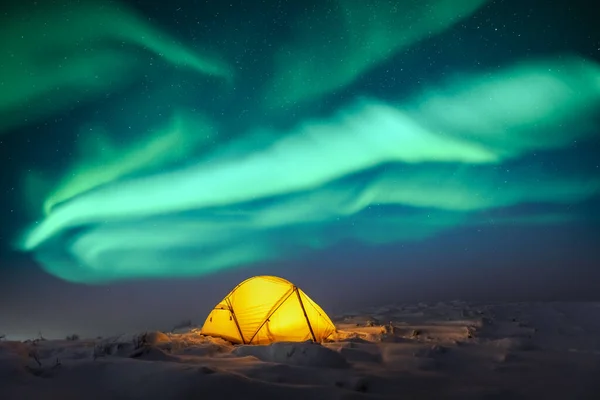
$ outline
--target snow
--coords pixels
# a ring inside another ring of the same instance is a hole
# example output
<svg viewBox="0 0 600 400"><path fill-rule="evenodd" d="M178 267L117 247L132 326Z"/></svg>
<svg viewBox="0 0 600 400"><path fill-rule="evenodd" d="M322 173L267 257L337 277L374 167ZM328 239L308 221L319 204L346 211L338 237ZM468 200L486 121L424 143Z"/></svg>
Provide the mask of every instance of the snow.
<svg viewBox="0 0 600 400"><path fill-rule="evenodd" d="M600 303L542 303L478 304L455 301L435 304L395 304L351 312L334 318L338 331L325 343L278 343L258 346L234 345L221 339L202 336L196 327L180 328L171 333L154 331L130 334L101 339L0 341L0 399L193 399L197 398L292 399L490 399L495 398L591 399L599 397L600 389Z"/></svg>

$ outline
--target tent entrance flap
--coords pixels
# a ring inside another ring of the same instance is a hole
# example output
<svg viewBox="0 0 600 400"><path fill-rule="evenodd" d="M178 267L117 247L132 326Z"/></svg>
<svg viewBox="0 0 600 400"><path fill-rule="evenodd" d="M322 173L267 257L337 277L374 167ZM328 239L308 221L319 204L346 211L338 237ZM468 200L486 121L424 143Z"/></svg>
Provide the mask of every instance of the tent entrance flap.
<svg viewBox="0 0 600 400"><path fill-rule="evenodd" d="M274 304L274 306L270 312L268 313L266 318L254 333L248 343L252 343L256 336L265 325L266 324L270 322L270 319L273 315L287 300L294 292L293 290L285 294L278 302Z"/></svg>
<svg viewBox="0 0 600 400"><path fill-rule="evenodd" d="M237 343L238 342L242 342L242 338L237 328L231 312L228 308L225 307L221 308L216 308L212 310L204 324L201 333L210 336L217 336L229 341Z"/></svg>

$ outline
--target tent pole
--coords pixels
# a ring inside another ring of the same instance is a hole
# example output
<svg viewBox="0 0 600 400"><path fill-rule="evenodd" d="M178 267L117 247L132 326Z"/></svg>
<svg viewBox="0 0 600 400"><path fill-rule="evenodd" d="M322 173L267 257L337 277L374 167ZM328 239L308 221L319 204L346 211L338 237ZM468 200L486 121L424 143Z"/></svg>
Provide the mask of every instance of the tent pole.
<svg viewBox="0 0 600 400"><path fill-rule="evenodd" d="M262 328L271 317L287 300L294 292L293 288L291 292L289 291L284 294L281 298L277 304L277 307L276 307L269 313L265 319L265 320L259 327L248 342L250 344L251 344L255 337Z"/></svg>
<svg viewBox="0 0 600 400"><path fill-rule="evenodd" d="M231 304L229 300L229 298L227 298L226 301L228 305L229 310L232 316L238 330L238 332L242 341L242 344L246 344L240 327L236 317L235 313Z"/></svg>
<svg viewBox="0 0 600 400"><path fill-rule="evenodd" d="M317 342L316 339L315 335L308 317L299 292L298 288L294 286L294 289L297 295L300 304L310 332L313 340L313 342Z"/></svg>

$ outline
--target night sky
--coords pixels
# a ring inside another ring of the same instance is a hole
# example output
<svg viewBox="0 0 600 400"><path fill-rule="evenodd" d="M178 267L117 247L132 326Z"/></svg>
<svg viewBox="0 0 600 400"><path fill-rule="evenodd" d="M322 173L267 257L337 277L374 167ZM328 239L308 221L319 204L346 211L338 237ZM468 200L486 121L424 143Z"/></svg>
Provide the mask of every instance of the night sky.
<svg viewBox="0 0 600 400"><path fill-rule="evenodd" d="M591 1L408 0L198 1L15 1L3 2L0 17L0 332L15 338L112 334L139 329L168 329L184 318L201 323L211 307L242 279L259 274L274 274L295 282L329 313L390 301L487 300L600 300L600 31Z"/></svg>

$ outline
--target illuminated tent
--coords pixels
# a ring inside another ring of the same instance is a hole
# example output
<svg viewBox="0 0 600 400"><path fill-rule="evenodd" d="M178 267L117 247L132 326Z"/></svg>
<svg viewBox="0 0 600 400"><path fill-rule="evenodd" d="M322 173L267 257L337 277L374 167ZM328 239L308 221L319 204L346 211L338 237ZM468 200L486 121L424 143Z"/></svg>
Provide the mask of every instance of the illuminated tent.
<svg viewBox="0 0 600 400"><path fill-rule="evenodd" d="M257 276L248 279L239 284L220 302L216 305L207 318L200 333L209 336L220 337L234 343L249 344L265 344L281 341L302 341L311 340L320 343L335 331L335 326L325 312L300 289L285 279L272 276Z"/></svg>

